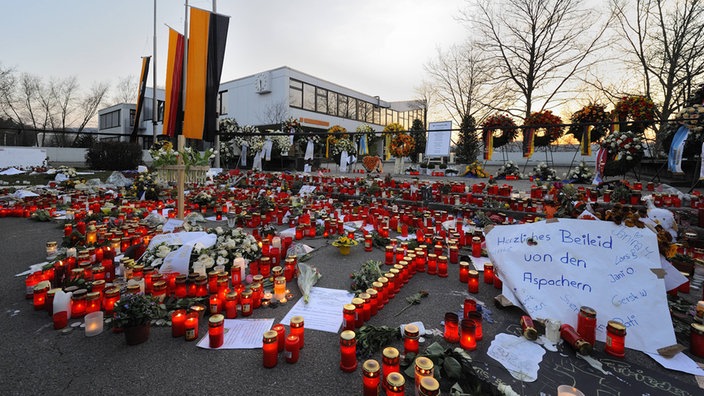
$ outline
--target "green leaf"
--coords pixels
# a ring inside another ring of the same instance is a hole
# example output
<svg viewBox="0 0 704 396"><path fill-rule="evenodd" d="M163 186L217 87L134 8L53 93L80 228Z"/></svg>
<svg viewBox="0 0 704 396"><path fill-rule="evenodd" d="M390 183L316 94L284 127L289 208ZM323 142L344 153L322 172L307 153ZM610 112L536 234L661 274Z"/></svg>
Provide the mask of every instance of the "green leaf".
<svg viewBox="0 0 704 396"><path fill-rule="evenodd" d="M410 365L404 370L404 374L409 378L415 378L415 367L414 365Z"/></svg>
<svg viewBox="0 0 704 396"><path fill-rule="evenodd" d="M443 355L445 351L443 347L438 343L434 342L426 348L425 354L432 360L435 362Z"/></svg>
<svg viewBox="0 0 704 396"><path fill-rule="evenodd" d="M451 379L457 380L460 378L462 369L461 365L455 358L451 357L446 357L444 361L443 367L447 376Z"/></svg>

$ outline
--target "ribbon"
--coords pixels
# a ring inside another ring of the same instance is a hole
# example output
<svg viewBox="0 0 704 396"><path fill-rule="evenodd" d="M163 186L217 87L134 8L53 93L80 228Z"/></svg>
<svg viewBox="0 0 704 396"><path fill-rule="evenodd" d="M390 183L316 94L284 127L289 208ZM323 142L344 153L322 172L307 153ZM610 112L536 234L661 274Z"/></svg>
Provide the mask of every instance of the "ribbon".
<svg viewBox="0 0 704 396"><path fill-rule="evenodd" d="M684 148L687 138L688 138L689 130L690 129L683 125L678 128L675 134L672 141L668 155L668 170L673 173L678 174L682 174L683 172L681 166Z"/></svg>
<svg viewBox="0 0 704 396"><path fill-rule="evenodd" d="M264 156L266 161L270 161L271 159L271 154L273 146L273 142L268 138L267 138L262 147L263 155Z"/></svg>
<svg viewBox="0 0 704 396"><path fill-rule="evenodd" d="M340 159L340 165L339 163L340 168L340 172L344 172L343 173L347 172L347 169L349 157L348 153L345 149L341 152Z"/></svg>
<svg viewBox="0 0 704 396"><path fill-rule="evenodd" d="M608 157L608 151L604 147L600 147L598 151L596 156L595 167L595 177L592 184L598 185L602 182L603 174Z"/></svg>
<svg viewBox="0 0 704 396"><path fill-rule="evenodd" d="M328 158L329 158L329 154L330 142L333 137L334 136L328 136L326 139L326 146L325 157Z"/></svg>
<svg viewBox="0 0 704 396"><path fill-rule="evenodd" d="M245 144L244 144L241 146L240 163L243 167L246 167L247 165L247 147L249 147Z"/></svg>
<svg viewBox="0 0 704 396"><path fill-rule="evenodd" d="M584 127L580 143L580 150L582 156L591 156L592 152L591 147L591 133L592 127L588 125Z"/></svg>
<svg viewBox="0 0 704 396"><path fill-rule="evenodd" d="M524 129L523 134L523 158L529 158L533 155L534 151L534 145L535 131L532 127L527 129Z"/></svg>
<svg viewBox="0 0 704 396"><path fill-rule="evenodd" d="M369 154L368 147L368 143L366 134L362 134L359 140L359 148L358 153L361 155L365 155Z"/></svg>
<svg viewBox="0 0 704 396"><path fill-rule="evenodd" d="M493 145L493 131L487 130L485 130L484 133L484 160L491 160L493 153L494 148Z"/></svg>
<svg viewBox="0 0 704 396"><path fill-rule="evenodd" d="M255 155L253 161L252 169L255 170L261 170L262 168L262 160L263 150L259 150Z"/></svg>
<svg viewBox="0 0 704 396"><path fill-rule="evenodd" d="M391 156L390 150L391 146L391 133L386 133L385 136L385 149L386 147L385 154L385 160L390 160Z"/></svg>
<svg viewBox="0 0 704 396"><path fill-rule="evenodd" d="M314 144L312 140L308 140L307 142L306 149L304 155L304 160L314 159Z"/></svg>

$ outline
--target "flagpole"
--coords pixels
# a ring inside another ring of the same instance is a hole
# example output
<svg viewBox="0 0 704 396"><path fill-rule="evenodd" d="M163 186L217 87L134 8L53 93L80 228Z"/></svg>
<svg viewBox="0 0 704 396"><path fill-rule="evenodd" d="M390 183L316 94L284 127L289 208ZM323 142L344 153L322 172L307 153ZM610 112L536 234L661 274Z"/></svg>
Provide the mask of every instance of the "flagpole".
<svg viewBox="0 0 704 396"><path fill-rule="evenodd" d="M185 168L182 156L177 156L177 165L179 165L177 173L177 203L178 219L184 219L185 179ZM184 102L182 107L185 113L186 107L185 98L187 79L185 78L187 70L188 38L188 0L185 1L184 38L184 51L183 74L183 93L182 97ZM183 152L185 145L185 138L183 134L183 128L181 128L182 132L177 138L177 149L179 152Z"/></svg>
<svg viewBox="0 0 704 396"><path fill-rule="evenodd" d="M215 124L214 148L215 152L214 167L216 168L220 168L220 137L218 133L219 131L219 123L217 122ZM213 13L217 13L217 0L213 0ZM219 113L217 113L216 120L217 121L217 117L219 117ZM218 88L219 86L219 80L218 83Z"/></svg>
<svg viewBox="0 0 704 396"><path fill-rule="evenodd" d="M153 5L154 5L153 26L153 81L152 116L153 136L153 140L156 141L157 132L156 129L158 122L158 114L156 92L157 77L156 73L157 67L157 44L156 25L157 15L156 17L157 9L157 0L154 0Z"/></svg>

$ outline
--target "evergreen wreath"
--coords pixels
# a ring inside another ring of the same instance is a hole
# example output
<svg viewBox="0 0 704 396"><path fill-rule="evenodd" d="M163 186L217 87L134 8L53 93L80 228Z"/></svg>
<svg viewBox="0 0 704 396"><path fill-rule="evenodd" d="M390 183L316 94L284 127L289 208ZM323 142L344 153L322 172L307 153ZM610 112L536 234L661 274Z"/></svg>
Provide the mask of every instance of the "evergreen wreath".
<svg viewBox="0 0 704 396"><path fill-rule="evenodd" d="M486 137L489 133L493 134L493 148L499 148L515 140L518 134L517 125L508 115L497 114L487 118L481 125L483 129L483 142L486 146L487 141Z"/></svg>
<svg viewBox="0 0 704 396"><path fill-rule="evenodd" d="M539 112L533 112L524 120L524 128L531 128L535 130L534 143L534 147L544 147L548 146L560 138L563 134L562 119L555 115L549 110L544 110Z"/></svg>
<svg viewBox="0 0 704 396"><path fill-rule="evenodd" d="M610 129L611 117L610 113L605 110L606 106L601 104L590 103L571 115L570 119L571 124L567 133L573 135L575 139L581 142L583 132L585 126L593 126L590 135L590 143L597 142L607 134Z"/></svg>

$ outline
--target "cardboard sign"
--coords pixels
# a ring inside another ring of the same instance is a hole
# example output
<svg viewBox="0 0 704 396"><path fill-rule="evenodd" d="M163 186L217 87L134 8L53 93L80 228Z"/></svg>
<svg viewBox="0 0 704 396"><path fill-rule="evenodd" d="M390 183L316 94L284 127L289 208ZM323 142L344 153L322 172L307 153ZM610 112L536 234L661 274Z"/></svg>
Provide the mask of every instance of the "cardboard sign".
<svg viewBox="0 0 704 396"><path fill-rule="evenodd" d="M503 282L504 294L534 318L552 318L576 327L580 306L589 306L597 311L597 340L604 342L608 320L617 320L627 327L626 347L648 352L676 343L666 298L664 280L652 273L651 268L661 268L656 236L651 230L619 225L611 222L570 219L559 219L559 221L493 227L486 235L487 250Z"/></svg>

